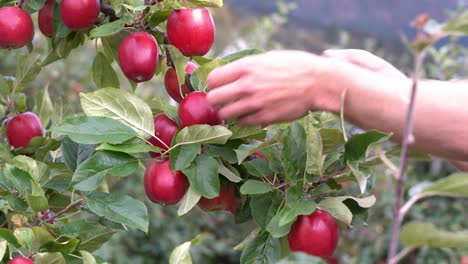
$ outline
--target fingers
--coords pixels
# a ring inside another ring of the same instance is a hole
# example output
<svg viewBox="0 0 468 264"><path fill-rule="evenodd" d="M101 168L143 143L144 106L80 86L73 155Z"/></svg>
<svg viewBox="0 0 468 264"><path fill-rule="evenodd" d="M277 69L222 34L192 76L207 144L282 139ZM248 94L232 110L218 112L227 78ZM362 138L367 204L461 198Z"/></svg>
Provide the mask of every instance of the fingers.
<svg viewBox="0 0 468 264"><path fill-rule="evenodd" d="M209 104L213 106L218 108L230 103L231 102L236 101L243 97L247 95L247 87L243 86L240 80L236 80L236 81L226 84L222 86L219 86L209 92L207 96L207 100Z"/></svg>
<svg viewBox="0 0 468 264"><path fill-rule="evenodd" d="M224 85L234 82L240 78L244 74L246 69L244 65L245 63L243 59L236 61L221 67L214 70L208 75L207 80L207 85L210 90L213 90Z"/></svg>
<svg viewBox="0 0 468 264"><path fill-rule="evenodd" d="M243 116L249 115L255 112L261 110L262 106L258 101L258 99L254 98L253 99L249 98L248 99L244 98L243 99L232 103L225 106L218 111L218 115L220 118L225 120L230 119L237 118Z"/></svg>

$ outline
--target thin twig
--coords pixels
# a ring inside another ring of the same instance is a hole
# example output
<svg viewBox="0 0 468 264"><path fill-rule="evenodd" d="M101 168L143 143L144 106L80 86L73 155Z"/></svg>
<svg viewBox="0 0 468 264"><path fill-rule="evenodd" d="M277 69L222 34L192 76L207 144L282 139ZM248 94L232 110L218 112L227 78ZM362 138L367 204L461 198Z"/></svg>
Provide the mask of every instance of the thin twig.
<svg viewBox="0 0 468 264"><path fill-rule="evenodd" d="M394 257L397 253L400 234L401 224L400 207L402 206L404 198L404 185L406 178L406 172L408 160L408 153L410 145L414 139L413 134L415 101L418 87L419 76L425 53L423 52L417 54L414 69L414 73L412 82L410 99L407 111L402 146L400 167L396 177L395 196L393 219L390 244L388 252L388 264L396 264Z"/></svg>
<svg viewBox="0 0 468 264"><path fill-rule="evenodd" d="M341 127L342 128L344 141L347 142L348 140L348 139L345 128L344 115L344 108L347 91L349 89L345 89L341 95L340 111L340 115Z"/></svg>
<svg viewBox="0 0 468 264"><path fill-rule="evenodd" d="M75 201L69 205L65 208L63 209L53 216L49 217L49 218L41 220L44 222L49 222L56 219L58 217L67 212L71 209L81 204L85 200L82 198Z"/></svg>
<svg viewBox="0 0 468 264"><path fill-rule="evenodd" d="M402 260L408 255L413 252L416 248L417 247L408 247L406 248L405 248L400 252L393 258L394 263L397 263Z"/></svg>
<svg viewBox="0 0 468 264"><path fill-rule="evenodd" d="M419 195L413 195L400 209L399 216L401 221L402 221L404 217L412 206L418 201L425 196Z"/></svg>
<svg viewBox="0 0 468 264"><path fill-rule="evenodd" d="M394 175L397 175L399 170L397 166L389 159L387 157L384 152L380 152L379 151L378 156L387 167L391 170Z"/></svg>

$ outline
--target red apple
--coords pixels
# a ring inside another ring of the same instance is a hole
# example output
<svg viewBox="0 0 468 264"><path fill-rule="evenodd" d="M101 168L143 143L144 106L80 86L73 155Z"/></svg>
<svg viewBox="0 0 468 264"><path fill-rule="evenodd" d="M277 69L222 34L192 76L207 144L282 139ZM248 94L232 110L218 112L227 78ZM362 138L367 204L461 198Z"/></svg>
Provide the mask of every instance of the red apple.
<svg viewBox="0 0 468 264"><path fill-rule="evenodd" d="M8 141L10 145L14 148L26 148L33 137L40 137L44 136L45 132L40 120L37 115L31 112L25 112L25 113L17 115L11 118L7 121L6 128L6 132Z"/></svg>
<svg viewBox="0 0 468 264"><path fill-rule="evenodd" d="M225 210L229 211L234 215L235 215L240 202L235 196L234 189L234 184L227 184L221 191L218 197L210 199L203 197L199 200L198 205L201 208L206 211L212 211Z"/></svg>
<svg viewBox="0 0 468 264"><path fill-rule="evenodd" d="M144 177L144 185L147 196L152 202L164 205L170 205L177 204L183 197L186 191L187 185L188 185L186 176L181 171L173 172L171 171L170 164L168 160L163 161L151 160L146 169Z"/></svg>
<svg viewBox="0 0 468 264"><path fill-rule="evenodd" d="M27 258L23 257L17 257L12 259L6 264L33 264L35 263L31 260Z"/></svg>
<svg viewBox="0 0 468 264"><path fill-rule="evenodd" d="M8 6L0 8L0 48L4 48L8 49L13 48L20 48L25 46L32 40L34 32L34 28L32 20L29 14L23 10L17 7L11 6Z"/></svg>
<svg viewBox="0 0 468 264"><path fill-rule="evenodd" d="M338 264L340 263L337 258L336 258L332 256L328 257L323 257L323 258L327 263L328 264Z"/></svg>
<svg viewBox="0 0 468 264"><path fill-rule="evenodd" d="M40 31L46 36L50 38L54 35L53 22L53 13L56 1L57 0L47 0L43 7L42 8L38 13L38 23Z"/></svg>
<svg viewBox="0 0 468 264"><path fill-rule="evenodd" d="M180 122L182 127L185 127L199 124L218 125L222 123L218 116L215 110L208 103L206 99L206 92L196 91L186 96L181 102L178 110Z"/></svg>
<svg viewBox="0 0 468 264"><path fill-rule="evenodd" d="M213 19L209 11L204 7L198 7L196 8L183 8L172 12L168 18L167 23L167 33L169 42L181 51L186 56L202 56L208 53L214 42L215 31L215 27Z"/></svg>
<svg viewBox="0 0 468 264"><path fill-rule="evenodd" d="M460 259L460 264L468 264L468 256L462 256Z"/></svg>
<svg viewBox="0 0 468 264"><path fill-rule="evenodd" d="M292 226L291 230L288 236L288 240L291 251L296 252L303 252L314 256L325 257L331 256L334 252L338 244L339 236L339 228L334 218L328 212L318 209L310 215L301 215Z"/></svg>
<svg viewBox="0 0 468 264"><path fill-rule="evenodd" d="M191 92L190 90L185 83L181 85L180 89L176 71L175 69L171 67L166 72L164 81L166 90L170 96L172 98L176 101L180 103L184 97L190 93ZM186 74L191 74L196 70L198 66L191 62L188 62L185 71ZM181 92L182 90L182 94L181 96Z"/></svg>
<svg viewBox="0 0 468 264"><path fill-rule="evenodd" d="M85 30L89 28L94 25L98 18L100 11L100 0L61 0L60 5L60 9L61 17L63 22L70 30L75 31Z"/></svg>
<svg viewBox="0 0 468 264"><path fill-rule="evenodd" d="M150 80L154 75L157 67L159 54L158 45L155 39L151 34L144 32L134 32L125 37L120 46L118 52L119 65L127 78L136 82L142 82Z"/></svg>
<svg viewBox="0 0 468 264"><path fill-rule="evenodd" d="M151 144L160 148L163 150L168 150L171 145L173 139L179 128L178 124L172 120L164 114L160 114L155 117L154 120L155 132L155 136L159 138L159 140L153 136L148 140ZM150 152L150 155L155 158L160 156L160 153Z"/></svg>

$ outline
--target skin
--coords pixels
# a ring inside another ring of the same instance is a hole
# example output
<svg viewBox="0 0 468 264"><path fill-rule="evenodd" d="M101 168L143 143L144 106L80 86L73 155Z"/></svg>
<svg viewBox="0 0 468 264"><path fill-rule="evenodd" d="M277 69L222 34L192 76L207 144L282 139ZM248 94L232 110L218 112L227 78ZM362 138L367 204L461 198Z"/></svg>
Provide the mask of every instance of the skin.
<svg viewBox="0 0 468 264"><path fill-rule="evenodd" d="M411 80L386 61L365 51L357 50L330 50L319 56L307 52L287 50L270 52L242 59L215 70L209 75L207 82L210 92L207 97L209 104L218 109L219 116L223 119L237 118L240 123L247 125L259 124L264 125L297 119L305 115L310 111L328 111L338 114L340 110L342 93L347 90L344 105L345 118L352 123L364 129L375 129L393 133L392 140L401 143L407 105L411 87ZM465 106L468 99L468 90L465 82L421 80L416 100L413 149L433 154L453 161L454 165L463 170L468 170L468 122L460 122L468 119L468 111Z"/></svg>

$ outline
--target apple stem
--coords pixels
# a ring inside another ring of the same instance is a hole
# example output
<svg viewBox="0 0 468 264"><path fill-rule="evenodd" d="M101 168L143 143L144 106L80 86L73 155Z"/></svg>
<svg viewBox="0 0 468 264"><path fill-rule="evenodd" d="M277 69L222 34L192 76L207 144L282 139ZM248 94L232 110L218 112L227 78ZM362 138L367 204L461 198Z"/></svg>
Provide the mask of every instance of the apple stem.
<svg viewBox="0 0 468 264"><path fill-rule="evenodd" d="M187 1L188 0L183 0L187 8L190 9L190 7Z"/></svg>

